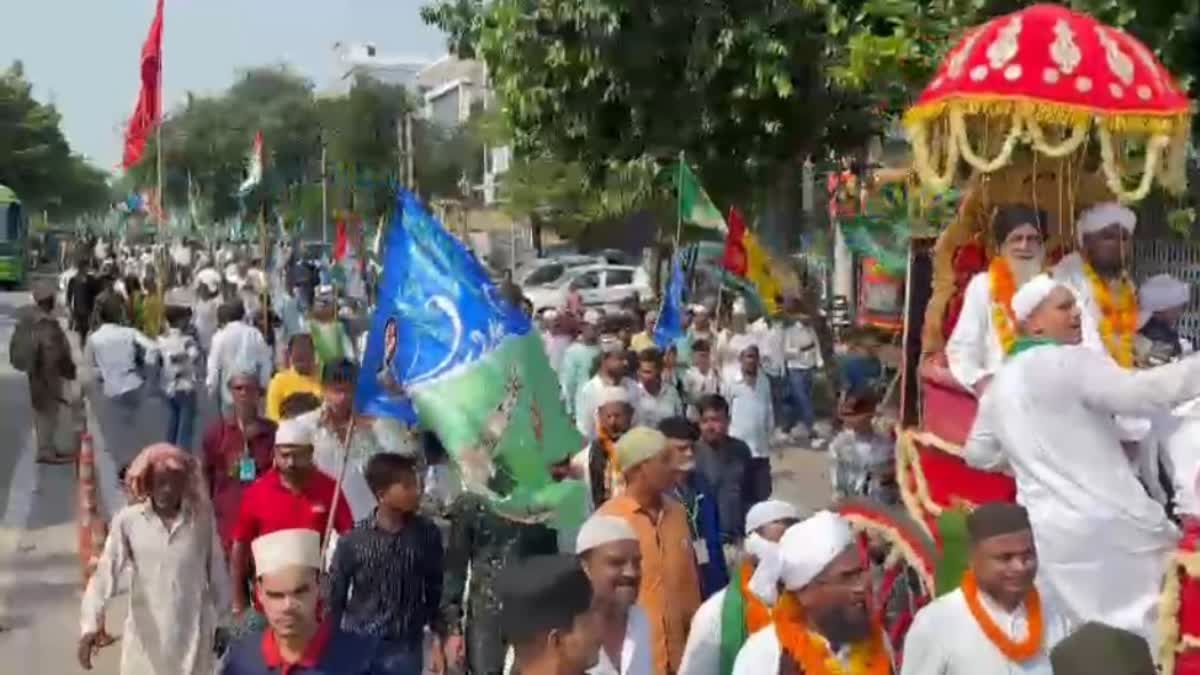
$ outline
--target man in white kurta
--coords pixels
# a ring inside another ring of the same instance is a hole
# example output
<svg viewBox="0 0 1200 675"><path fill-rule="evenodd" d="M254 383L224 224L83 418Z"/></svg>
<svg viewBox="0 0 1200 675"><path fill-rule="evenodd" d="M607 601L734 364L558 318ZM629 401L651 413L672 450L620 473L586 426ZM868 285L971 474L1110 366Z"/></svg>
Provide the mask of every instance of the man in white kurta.
<svg viewBox="0 0 1200 675"><path fill-rule="evenodd" d="M636 404L640 394L640 386L627 373L628 366L623 345L618 339L612 336L603 336L600 341L601 360L597 373L580 387L576 396L575 415L577 428L587 441L595 440L596 436L596 414L601 393L608 386L621 386L628 391L630 404L636 409Z"/></svg>
<svg viewBox="0 0 1200 675"><path fill-rule="evenodd" d="M978 414L962 453L967 462L978 469L996 470L1007 466L1016 478L1018 501L1029 509L1040 559L1040 581L1061 599L1071 621L1096 620L1140 633L1153 643L1161 578L1179 534L1160 506L1145 493L1123 451L1113 419L1115 415L1149 415L1200 395L1200 358L1191 358L1159 368L1140 371L1122 370L1112 359L1080 344L1080 313L1070 290L1043 275L1029 282L1014 296L1013 311L1022 326L1023 338L982 397Z"/></svg>
<svg viewBox="0 0 1200 675"><path fill-rule="evenodd" d="M230 607L230 585L214 519L195 459L176 447L160 443L144 450L127 469L127 480L134 502L120 510L113 519L105 546L82 599L79 659L89 669L108 602L117 594L123 573L130 570L129 608L121 643L121 675L212 675L214 666L214 634L220 614Z"/></svg>
<svg viewBox="0 0 1200 675"><path fill-rule="evenodd" d="M1015 337L1016 331L1011 318L1010 298L997 297L1004 292L1005 278L1012 284L1008 292L1014 292L1029 279L1043 271L1046 216L1045 211L1022 205L1000 207L992 220L992 232L999 253L991 262L988 270L975 275L965 288L961 312L945 348L948 366L957 381L968 390L981 392L1002 362L1005 356L1001 333ZM997 325L997 302L1004 305L999 308L1006 325Z"/></svg>
<svg viewBox="0 0 1200 675"><path fill-rule="evenodd" d="M974 581L969 588L960 587L938 598L918 612L906 636L901 675L1053 675L1049 657L1050 650L1070 633L1071 625L1052 597L1036 588L1037 557L1027 511L1017 504L993 502L976 508L967 518L970 547L970 573ZM1037 593L1042 629L1041 640L1035 653L1022 661L1012 660L990 639L969 606L966 594L971 592L993 627L1016 645L1035 639L1031 634L1030 607L1026 601L1030 593Z"/></svg>
<svg viewBox="0 0 1200 675"><path fill-rule="evenodd" d="M693 617L678 675L728 675L732 672L733 660L753 629L748 620L750 603L773 604L774 596L767 598L747 597L741 580L746 568L753 570L764 551L774 551L787 528L799 521L801 512L793 505L779 500L767 500L754 505L747 511L745 529L747 537L744 543L745 555L729 586L717 592L703 602ZM744 607L741 619L744 625L740 631L723 631L724 622L730 603ZM723 644L727 634L736 635L742 640L735 644ZM740 598L731 598L729 594L738 594Z"/></svg>
<svg viewBox="0 0 1200 675"><path fill-rule="evenodd" d="M770 596L776 589L792 595L810 621L816 635L832 652L831 657L837 660L844 672L848 672L853 639L843 634L843 644L833 652L832 643L816 626L830 624L820 620L820 615L836 614L843 632L852 625L867 635L873 630L866 605L866 589L868 574L859 554L855 538L848 523L840 516L830 511L821 511L787 529L779 543L776 556L763 555L750 582L750 590L760 597ZM739 652L734 664L732 675L776 675L782 672L795 672L800 669L796 663L786 670L780 665L783 658L792 658L783 648L775 626L771 624L751 636ZM882 656L891 660L891 653ZM819 603L813 595L820 595ZM894 666L886 672L894 672Z"/></svg>

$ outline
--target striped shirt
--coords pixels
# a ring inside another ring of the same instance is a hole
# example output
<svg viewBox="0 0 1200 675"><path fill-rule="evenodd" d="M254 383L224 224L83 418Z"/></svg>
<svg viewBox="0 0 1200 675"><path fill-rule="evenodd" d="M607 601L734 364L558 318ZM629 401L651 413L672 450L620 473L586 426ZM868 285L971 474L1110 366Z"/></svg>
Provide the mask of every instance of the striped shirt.
<svg viewBox="0 0 1200 675"><path fill-rule="evenodd" d="M442 589L444 550L440 532L431 520L415 514L397 533L380 528L373 513L340 539L336 547L330 573L330 611L335 620L348 632L417 647L422 646L425 626L442 635L439 611Z"/></svg>

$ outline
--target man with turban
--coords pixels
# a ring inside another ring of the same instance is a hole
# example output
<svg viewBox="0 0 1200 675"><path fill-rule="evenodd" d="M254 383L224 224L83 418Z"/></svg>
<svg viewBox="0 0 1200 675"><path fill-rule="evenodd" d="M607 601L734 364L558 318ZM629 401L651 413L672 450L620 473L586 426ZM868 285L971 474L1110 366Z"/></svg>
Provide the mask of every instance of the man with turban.
<svg viewBox="0 0 1200 675"><path fill-rule="evenodd" d="M1018 504L994 502L980 505L966 518L970 551L970 567L959 588L937 599L919 611L906 637L901 675L1006 675L1015 671L1028 675L1053 675L1049 657L1050 650L1069 634L1070 625L1052 597L1041 593L1034 583L1039 563L1027 510Z"/></svg>
<svg viewBox="0 0 1200 675"><path fill-rule="evenodd" d="M1008 205L997 209L992 221L992 233L998 252L993 258L987 271L975 275L965 289L961 312L945 348L949 369L959 383L978 394L983 390L1000 365L1017 332L1011 309L1011 300L1016 291L1033 277L1043 272L1045 260L1044 239L1048 220L1044 211L1024 205Z"/></svg>
<svg viewBox="0 0 1200 675"><path fill-rule="evenodd" d="M82 635L78 647L78 659L84 670L92 669L92 659L101 642L105 607L118 591L123 573L130 571L129 608L122 640L121 675L209 675L214 669L214 637L219 617L230 607L230 586L213 516L196 460L189 453L169 444L156 444L143 449L126 470L126 483L133 502L119 511L113 519L105 546L84 595L81 612Z"/></svg>
<svg viewBox="0 0 1200 675"><path fill-rule="evenodd" d="M747 514L745 524L744 554L736 576L729 586L715 593L700 606L693 619L678 675L731 675L737 654L750 636L771 623L770 606L776 598L762 599L749 590L748 584L760 556L776 554L774 548L788 528L800 520L800 512L793 504L777 500L768 500L754 505Z"/></svg>
<svg viewBox="0 0 1200 675"><path fill-rule="evenodd" d="M1132 255L1132 238L1137 222L1136 213L1113 201L1092 206L1081 214L1076 225L1080 250L1064 257L1053 270L1052 278L1075 291L1082 315L1083 344L1100 352L1107 353L1123 367L1132 367L1132 346L1137 320L1137 298L1128 270Z"/></svg>
<svg viewBox="0 0 1200 675"><path fill-rule="evenodd" d="M1018 501L1028 508L1039 558L1041 580L1062 600L1068 618L1076 622L1096 620L1135 631L1152 640L1161 582L1168 554L1179 536L1161 506L1146 494L1125 454L1113 422L1114 415L1149 415L1200 395L1200 358L1193 357L1157 368L1137 371L1120 368L1110 357L1082 344L1080 311L1070 288L1043 275L1028 282L1013 298L1013 310L1023 334L983 397L962 455L971 466L991 471L1008 466L1016 478Z"/></svg>
<svg viewBox="0 0 1200 675"><path fill-rule="evenodd" d="M599 391L596 399L596 438L573 457L572 463L583 477L589 491L593 509L597 508L611 497L621 493L624 488L623 478L616 456L616 444L632 425L634 413L628 389L618 385L605 385Z"/></svg>
<svg viewBox="0 0 1200 675"><path fill-rule="evenodd" d="M636 410L636 402L640 392L638 385L628 374L629 370L624 346L618 337L607 335L600 339L600 360L599 367L595 375L580 387L576 396L575 407L576 426L585 439L591 441L597 437L596 425L600 399L608 387L619 387L625 389L628 395L628 401Z"/></svg>
<svg viewBox="0 0 1200 675"><path fill-rule="evenodd" d="M749 584L751 590L761 597L780 592L772 613L772 624L750 636L738 654L733 667L733 675L772 675L790 673L830 673L829 662L836 661L842 671L886 675L893 672L892 658L882 626L873 620L867 597L869 574L849 525L841 516L829 511L820 511L807 519L788 528L782 537L775 553L762 556Z"/></svg>
<svg viewBox="0 0 1200 675"><path fill-rule="evenodd" d="M1192 352L1194 348L1187 339L1180 337L1177 323L1190 302L1191 295L1189 286L1167 274L1160 274L1145 280L1138 291L1138 333L1134 340L1135 363L1142 367L1160 365Z"/></svg>
<svg viewBox="0 0 1200 675"><path fill-rule="evenodd" d="M617 457L625 477L625 494L611 499L600 507L598 513L621 518L630 525L638 537L642 559L642 575L637 603L650 618L653 644L654 668L655 673L678 673L690 622L700 603L700 584L696 555L685 508L667 495L674 485L675 476L671 453L666 436L659 431L645 427L634 427L617 444Z"/></svg>

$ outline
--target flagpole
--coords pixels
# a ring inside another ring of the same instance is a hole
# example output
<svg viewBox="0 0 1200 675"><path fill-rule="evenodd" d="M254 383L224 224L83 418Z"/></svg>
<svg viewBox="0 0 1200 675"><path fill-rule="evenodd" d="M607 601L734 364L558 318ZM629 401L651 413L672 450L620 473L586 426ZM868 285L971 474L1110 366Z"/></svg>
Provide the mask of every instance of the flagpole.
<svg viewBox="0 0 1200 675"><path fill-rule="evenodd" d="M326 171L327 151L327 146L322 138L321 157L321 210L322 244L327 246L328 242L327 204L328 198L328 191Z"/></svg>

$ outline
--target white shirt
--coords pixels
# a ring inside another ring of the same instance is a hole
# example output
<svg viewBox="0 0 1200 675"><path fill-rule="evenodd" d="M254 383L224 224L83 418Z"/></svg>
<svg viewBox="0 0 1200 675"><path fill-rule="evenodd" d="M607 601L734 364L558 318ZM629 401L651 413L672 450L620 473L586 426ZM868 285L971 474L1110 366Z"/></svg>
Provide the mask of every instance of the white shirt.
<svg viewBox="0 0 1200 675"><path fill-rule="evenodd" d="M1061 600L1064 611L1073 622L1093 620L1134 631L1156 645L1154 633L1161 581L1179 534L1160 506L1146 494L1120 444L1113 415L1150 415L1200 395L1200 357L1194 356L1166 366L1140 371L1123 370L1105 355L1081 346L1037 346L1010 357L981 398L979 411L962 454L971 467L993 470L1008 465L1016 477L1018 500L1029 510L1039 554L1041 583Z"/></svg>
<svg viewBox="0 0 1200 675"><path fill-rule="evenodd" d="M993 375L999 368L1005 356L993 322L992 303L989 274L984 272L975 275L968 284L964 293L961 312L945 348L949 369L958 382L969 389L986 376Z"/></svg>
<svg viewBox="0 0 1200 675"><path fill-rule="evenodd" d="M755 337L760 350L762 368L769 376L778 377L783 374L785 366L785 342L784 327L775 321L769 322L764 318L753 323L750 330Z"/></svg>
<svg viewBox="0 0 1200 675"><path fill-rule="evenodd" d="M725 393L730 409L730 418L729 435L739 439L746 443L755 459L769 457L770 450L769 439L774 426L774 415L770 385L766 373L759 372L753 385L747 383L744 375L739 369L727 383Z"/></svg>
<svg viewBox="0 0 1200 675"><path fill-rule="evenodd" d="M697 367L693 366L684 371L682 379L685 393L687 400L687 408L689 416L699 418L699 412L696 405L700 398L709 395L722 393L723 386L719 372L712 366L707 373L701 372Z"/></svg>
<svg viewBox="0 0 1200 675"><path fill-rule="evenodd" d="M1155 429L1162 442L1162 456L1174 489L1175 507L1176 514L1200 518L1200 498L1197 494L1197 480L1200 476L1200 411L1194 412L1187 410L1175 414L1165 419L1161 429Z"/></svg>
<svg viewBox="0 0 1200 675"><path fill-rule="evenodd" d="M598 407L599 395L603 387L608 386L606 381L602 379L601 374L598 373L581 386L576 396L576 403L575 407L577 428L587 441L595 440L596 420L596 412ZM641 392L640 385L630 378L623 378L620 384L625 387L635 411L634 423L637 423L636 414L638 398Z"/></svg>
<svg viewBox="0 0 1200 675"><path fill-rule="evenodd" d="M780 670L779 666L783 651L773 623L751 635L738 654L733 667L732 675L777 675ZM851 648L847 644L833 655L841 664L844 669L848 669ZM892 651L885 635L885 646L891 656ZM895 672L894 665L891 672Z"/></svg>
<svg viewBox="0 0 1200 675"><path fill-rule="evenodd" d="M932 601L918 612L906 637L901 675L1054 675L1049 659L1049 651L1071 633L1071 624L1059 610L1054 600L1042 593L1043 650L1036 656L1024 662L1012 662L988 639L970 611L960 588ZM985 593L979 592L980 603L998 628L1015 641L1025 640L1029 633L1027 610L1023 605L1011 613L1001 607Z"/></svg>
<svg viewBox="0 0 1200 675"><path fill-rule="evenodd" d="M204 285L212 289L219 289L221 284L222 278L220 273L214 267L204 267L196 273L195 279L196 285Z"/></svg>
<svg viewBox="0 0 1200 675"><path fill-rule="evenodd" d="M98 631L107 604L119 592L123 576L129 571L129 609L122 634L120 672L124 675L210 675L215 668L214 635L219 616L229 608L231 596L227 569L211 512L195 513L188 507L168 526L146 502L123 507L115 516L94 574L89 581L81 603L81 633Z"/></svg>
<svg viewBox="0 0 1200 675"><path fill-rule="evenodd" d="M296 418L314 426L313 445L314 449L313 460L317 468L335 480L342 474L341 490L350 507L352 517L356 522L370 516L377 504L376 498L366 482L365 469L370 458L386 450L412 457L417 456L417 448L411 432L395 419L361 417L356 420L351 436L348 449L344 449L342 437L331 428L319 423L323 410L319 409Z"/></svg>
<svg viewBox="0 0 1200 675"><path fill-rule="evenodd" d="M599 651L599 662L585 672L589 675L655 675L652 657L650 625L647 615L639 606L635 605L630 608L626 624L626 631L620 656L621 663L619 669L612 661L603 646ZM504 670L505 675L511 673L515 662L513 650L509 647L506 654Z"/></svg>
<svg viewBox="0 0 1200 675"><path fill-rule="evenodd" d="M719 675L721 656L722 610L727 591L727 587L717 592L702 603L693 616L684 652L677 675Z"/></svg>
<svg viewBox="0 0 1200 675"><path fill-rule="evenodd" d="M265 392L273 372L273 356L269 346L258 329L243 321L231 321L219 330L212 339L208 362L206 384L209 392L226 392L225 380L237 371L252 367L258 375L262 387Z"/></svg>
<svg viewBox="0 0 1200 675"><path fill-rule="evenodd" d="M155 342L134 328L106 322L88 337L85 345L84 362L94 367L102 382L105 396L112 398L136 389L144 382L138 363L138 353L142 354L141 365L151 364L156 357L157 349Z"/></svg>
<svg viewBox="0 0 1200 675"><path fill-rule="evenodd" d="M784 328L784 357L786 368L794 370L811 370L824 367L824 363L817 334L809 325L801 321L795 321Z"/></svg>
<svg viewBox="0 0 1200 675"><path fill-rule="evenodd" d="M676 387L664 380L657 394L650 394L641 383L637 384L638 394L634 408L635 412L634 416L637 420L637 424L645 426L657 427L658 423L667 418L681 415L685 412Z"/></svg>

